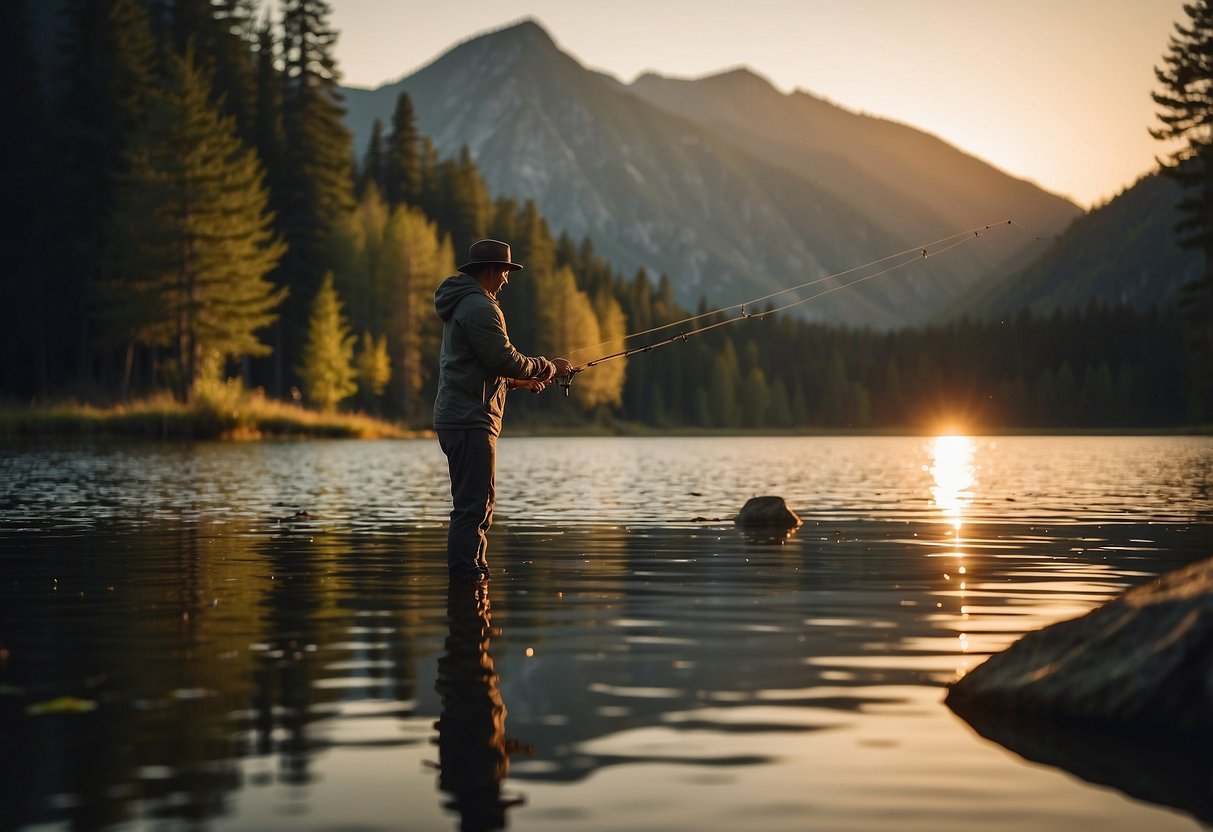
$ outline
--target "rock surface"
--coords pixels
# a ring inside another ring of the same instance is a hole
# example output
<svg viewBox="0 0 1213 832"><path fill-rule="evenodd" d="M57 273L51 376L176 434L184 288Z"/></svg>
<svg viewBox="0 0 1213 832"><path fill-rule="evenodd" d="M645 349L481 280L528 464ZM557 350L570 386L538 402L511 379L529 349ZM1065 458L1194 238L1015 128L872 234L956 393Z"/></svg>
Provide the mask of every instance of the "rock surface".
<svg viewBox="0 0 1213 832"><path fill-rule="evenodd" d="M798 528L802 525L802 521L796 513L788 508L783 498L776 496L762 496L749 499L734 520L737 527L790 530Z"/></svg>
<svg viewBox="0 0 1213 832"><path fill-rule="evenodd" d="M1027 635L968 674L950 688L946 702L956 710L993 709L1054 718L1059 717L1104 721L1133 728L1193 731L1213 735L1213 558L1164 575L1149 584L1137 587L1082 617L1059 623Z"/></svg>

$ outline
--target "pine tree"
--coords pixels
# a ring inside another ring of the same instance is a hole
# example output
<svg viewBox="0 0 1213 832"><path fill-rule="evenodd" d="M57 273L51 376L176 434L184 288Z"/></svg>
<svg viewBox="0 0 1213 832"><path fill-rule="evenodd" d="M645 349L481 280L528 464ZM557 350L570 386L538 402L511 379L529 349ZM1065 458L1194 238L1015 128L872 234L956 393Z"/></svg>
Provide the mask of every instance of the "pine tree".
<svg viewBox="0 0 1213 832"><path fill-rule="evenodd" d="M343 122L344 113L337 90L339 75L332 53L338 33L328 28L329 4L320 0L286 0L283 15L283 54L286 70L284 117L288 156L292 162L291 195L298 203L291 243L303 243L298 253L299 259L308 258L311 270L317 267L311 258L324 244L324 238L338 228L353 207L351 167L352 161L352 137Z"/></svg>
<svg viewBox="0 0 1213 832"><path fill-rule="evenodd" d="M370 406L376 405L386 389L391 377L391 364L386 336L375 337L368 331L364 331L356 362L357 381L364 401Z"/></svg>
<svg viewBox="0 0 1213 832"><path fill-rule="evenodd" d="M383 124L381 119L377 118L373 121L372 132L364 158L362 167L359 173L356 195L361 199L369 186L374 185L382 194L384 179L384 151Z"/></svg>
<svg viewBox="0 0 1213 832"><path fill-rule="evenodd" d="M502 238L511 243L514 259L526 267L512 275L508 286L501 296L502 306L510 323L511 340L524 352L534 352L540 349L541 327L538 322L542 307L541 288L548 285L556 270L554 244L546 223L532 200L527 200L514 221L515 236ZM466 251L466 247L460 250L456 245L455 251Z"/></svg>
<svg viewBox="0 0 1213 832"><path fill-rule="evenodd" d="M286 141L284 121L283 83L278 67L278 43L275 38L271 21L267 16L256 32L255 89L256 93L253 144L265 168L271 193L272 203L277 210L286 193L285 174L283 161L286 153Z"/></svg>
<svg viewBox="0 0 1213 832"><path fill-rule="evenodd" d="M353 364L355 338L351 333L333 282L333 275L327 273L312 303L307 339L302 354L302 363L297 371L303 383L306 398L326 412L334 411L340 402L357 392L356 373Z"/></svg>
<svg viewBox="0 0 1213 832"><path fill-rule="evenodd" d="M463 145L457 158L443 161L439 166L438 174L441 199L437 221L444 232L450 234L456 251L466 251L473 242L486 237L488 228L493 216L494 207L489 195L489 190L467 147Z"/></svg>
<svg viewBox="0 0 1213 832"><path fill-rule="evenodd" d="M547 356L568 356L609 339L622 337L625 326L622 311L613 298L600 298L597 308L585 292L579 289L573 271L567 266L561 266L544 284L538 315L539 349ZM577 400L580 407L588 411L604 406L619 406L624 377L626 362L620 359L601 365L579 379Z"/></svg>
<svg viewBox="0 0 1213 832"><path fill-rule="evenodd" d="M1213 0L1197 0L1182 7L1190 19L1189 25L1175 24L1176 34L1171 37L1163 68L1155 68L1156 79L1164 90L1152 94L1153 100L1161 109L1157 116L1164 126L1150 131L1156 139L1172 142L1183 141L1183 145L1169 155L1169 163L1164 163L1163 172L1175 179L1188 193L1179 206L1183 218L1177 227L1182 245L1203 249L1206 259L1206 279L1213 278Z"/></svg>
<svg viewBox="0 0 1213 832"><path fill-rule="evenodd" d="M170 6L170 25L176 49L181 54L192 47L197 67L212 80L222 112L235 118L238 133L243 141L251 144L255 138L256 76L254 49L256 42L255 20L256 0L173 0Z"/></svg>
<svg viewBox="0 0 1213 832"><path fill-rule="evenodd" d="M59 261L53 265L53 280L46 294L57 302L49 308L57 320L47 320L48 336L64 358L74 357L77 380L88 383L97 375L91 314L102 278L97 253L101 247L105 223L114 205L114 183L126 166L124 152L145 116L148 101L156 85L156 46L148 13L141 0L75 0L64 7L64 38L58 62L62 75L53 86L60 91L55 116L57 145L54 151L58 171L55 198L59 213L54 218L65 244L52 253ZM70 371L62 365L56 375L62 377Z"/></svg>
<svg viewBox="0 0 1213 832"><path fill-rule="evenodd" d="M127 151L128 170L119 178L115 209L109 227L106 261L110 278L105 286L103 316L111 342L171 347L178 365L177 397L189 402L204 354L213 351L230 358L268 354L256 333L272 323L285 293L265 279L283 254L284 246L273 236L262 173L255 154L240 144L232 116L221 116L209 98L210 84L188 53L184 57L166 56L166 83L149 100L147 120Z"/></svg>
<svg viewBox="0 0 1213 832"><path fill-rule="evenodd" d="M374 182L369 182L343 234L335 264L334 273L337 288L345 302L351 325L355 331L386 332L389 314L388 284L392 267L391 258L384 255L385 241L390 213Z"/></svg>
<svg viewBox="0 0 1213 832"><path fill-rule="evenodd" d="M434 313L433 300L434 290L440 277L454 271L455 260L449 240L439 236L437 226L416 209L402 206L393 210L391 219L393 230L391 238L399 241L400 266L393 271L393 278L388 284L388 300L384 306L393 314L388 323L389 345L400 369L395 395L402 416L408 423L419 423L430 417L432 396L423 392L434 375L441 332L441 323Z"/></svg>
<svg viewBox="0 0 1213 832"><path fill-rule="evenodd" d="M1202 368L1196 382L1195 398L1207 399L1213 389L1213 228L1213 0L1197 0L1182 6L1189 19L1187 27L1177 21L1164 60L1164 67L1155 69L1156 78L1163 91L1152 94L1153 100L1161 109L1157 116L1164 127L1151 131L1155 139L1185 143L1169 155L1169 163L1163 163L1163 172L1177 181L1186 192L1177 207L1182 217L1176 227L1181 247L1201 249L1204 255L1204 276L1183 289L1181 301L1189 318L1203 334L1203 349L1197 354L1197 366Z"/></svg>
<svg viewBox="0 0 1213 832"><path fill-rule="evenodd" d="M284 110L284 165L282 171L281 226L289 247L281 272L293 295L284 309L283 349L276 372L275 387L280 392L286 384L282 374L297 356L307 304L314 297L324 274L333 267L335 241L353 209L352 138L342 119L344 114L337 89L339 75L332 52L338 34L327 23L331 8L324 0L287 0L283 4L283 29L282 56L285 67Z"/></svg>
<svg viewBox="0 0 1213 832"><path fill-rule="evenodd" d="M518 225L519 213L517 199L505 196L501 196L494 201L493 218L490 224L488 236L493 239L513 242L518 239Z"/></svg>
<svg viewBox="0 0 1213 832"><path fill-rule="evenodd" d="M419 205L422 195L422 161L415 112L409 95L403 90L398 97L392 119L392 129L388 136L384 153L381 181L385 198L391 206L402 204Z"/></svg>
<svg viewBox="0 0 1213 832"><path fill-rule="evenodd" d="M596 339L588 340L585 334L575 346L579 350L604 342L612 352L622 348L624 336L627 332L627 322L620 303L604 289L599 291L591 300L592 309L597 319L598 334ZM630 362L625 358L620 358L596 367L590 384L584 385L580 392L585 407L606 406L617 409L622 403L623 389ZM597 357L592 354L581 353L582 358Z"/></svg>
<svg viewBox="0 0 1213 832"><path fill-rule="evenodd" d="M431 139L423 136L420 141L419 157L420 179L420 196L419 203L426 215L442 224L440 220L443 202L442 184L440 174L440 164L437 150Z"/></svg>

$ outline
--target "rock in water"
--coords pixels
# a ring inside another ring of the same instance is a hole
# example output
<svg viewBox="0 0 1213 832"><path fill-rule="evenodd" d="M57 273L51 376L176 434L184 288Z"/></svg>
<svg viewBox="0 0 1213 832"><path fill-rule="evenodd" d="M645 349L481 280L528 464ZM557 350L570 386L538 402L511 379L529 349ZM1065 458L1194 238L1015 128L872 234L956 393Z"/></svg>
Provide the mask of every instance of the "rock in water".
<svg viewBox="0 0 1213 832"><path fill-rule="evenodd" d="M1175 729L1213 734L1213 558L1164 575L1152 583L1129 590L1120 597L1078 619L1062 622L1027 635L974 670L950 687L946 702L955 709L989 708L1042 716L1100 720L1130 727Z"/></svg>
<svg viewBox="0 0 1213 832"><path fill-rule="evenodd" d="M735 518L734 523L740 527L753 528L790 530L798 528L802 525L802 521L797 514L787 507L783 498L776 496L763 496L749 499Z"/></svg>

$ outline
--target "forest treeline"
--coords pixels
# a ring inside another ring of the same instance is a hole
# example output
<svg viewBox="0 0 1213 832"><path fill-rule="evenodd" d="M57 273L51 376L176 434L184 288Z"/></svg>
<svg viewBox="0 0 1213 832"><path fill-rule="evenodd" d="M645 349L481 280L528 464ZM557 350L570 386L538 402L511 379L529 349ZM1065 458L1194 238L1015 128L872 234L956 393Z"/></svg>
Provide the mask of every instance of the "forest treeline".
<svg viewBox="0 0 1213 832"><path fill-rule="evenodd" d="M492 194L467 149L444 159L419 131L410 99L402 93L389 124L378 123L358 165L341 106L329 4L316 0L283 0L277 17L254 0L67 0L50 51L36 50L27 1L14 0L3 11L11 128L2 135L9 263L2 276L3 395L15 401L117 401L168 389L185 402L224 378L320 409L359 409L417 426L429 425L440 329L432 304L433 290L476 238L506 239L525 267L501 294L513 341L524 352L586 361L621 348L621 337L691 315L675 302L669 275L619 274L594 252L592 242L555 235L533 201ZM739 322L646 354L601 364L577 376L570 396L513 394L510 421L546 425L628 422L667 428L915 427L956 420L992 427L1121 427L1178 425L1202 414L1189 396L1183 331L1174 311L1092 307L1081 311L885 332L828 327L783 314Z"/></svg>

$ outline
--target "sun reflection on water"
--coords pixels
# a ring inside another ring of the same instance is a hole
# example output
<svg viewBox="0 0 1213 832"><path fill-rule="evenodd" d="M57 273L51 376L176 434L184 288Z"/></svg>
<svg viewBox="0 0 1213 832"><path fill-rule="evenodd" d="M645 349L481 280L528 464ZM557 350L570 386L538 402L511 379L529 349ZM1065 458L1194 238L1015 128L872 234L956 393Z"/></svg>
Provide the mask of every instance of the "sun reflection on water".
<svg viewBox="0 0 1213 832"><path fill-rule="evenodd" d="M961 435L943 435L934 438L926 447L931 463L923 468L932 475L933 483L930 490L934 507L941 511L952 528L952 554L958 563L962 563L965 556L960 535L966 507L971 503L976 482L975 443L972 438ZM967 655L970 648L969 639L964 623L970 618L967 603L967 579L960 579L959 584L959 615L962 630L957 635L960 655ZM956 679L967 673L967 661L956 668ZM968 577L966 567L962 565L957 568L958 576ZM944 581L951 582L951 574L944 573Z"/></svg>
<svg viewBox="0 0 1213 832"><path fill-rule="evenodd" d="M946 435L933 438L927 448L932 463L926 469L932 476L934 483L930 489L934 505L950 520L957 533L962 525L963 510L972 500L971 488L976 483L976 470L974 461L975 444L972 438L960 435Z"/></svg>

